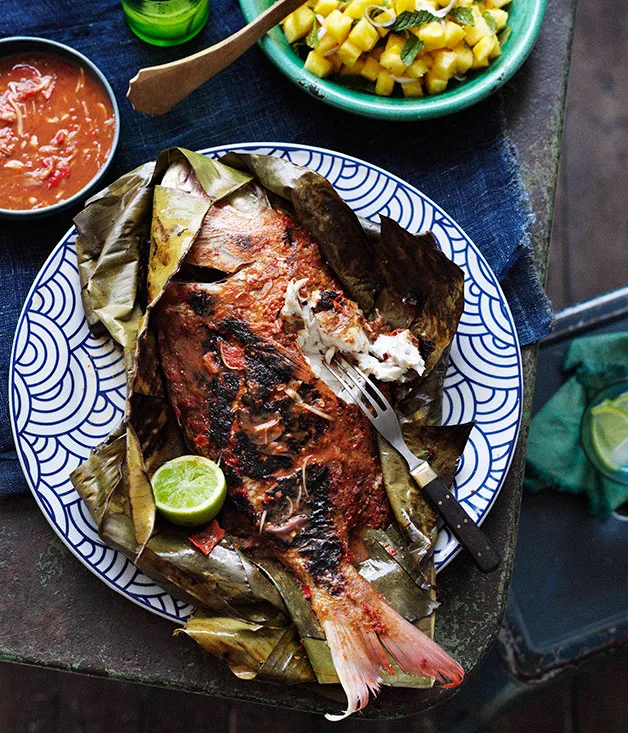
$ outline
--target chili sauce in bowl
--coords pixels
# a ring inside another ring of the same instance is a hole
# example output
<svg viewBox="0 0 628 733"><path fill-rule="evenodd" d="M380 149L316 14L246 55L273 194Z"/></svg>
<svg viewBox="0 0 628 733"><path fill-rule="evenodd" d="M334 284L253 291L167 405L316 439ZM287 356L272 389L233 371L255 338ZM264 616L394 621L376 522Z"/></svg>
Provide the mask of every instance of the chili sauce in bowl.
<svg viewBox="0 0 628 733"><path fill-rule="evenodd" d="M14 49L10 43L0 42L0 216L21 218L55 212L82 197L102 176L112 157L118 138L118 111L112 91L103 76L87 59L71 49L43 39L7 39L18 43Z"/></svg>

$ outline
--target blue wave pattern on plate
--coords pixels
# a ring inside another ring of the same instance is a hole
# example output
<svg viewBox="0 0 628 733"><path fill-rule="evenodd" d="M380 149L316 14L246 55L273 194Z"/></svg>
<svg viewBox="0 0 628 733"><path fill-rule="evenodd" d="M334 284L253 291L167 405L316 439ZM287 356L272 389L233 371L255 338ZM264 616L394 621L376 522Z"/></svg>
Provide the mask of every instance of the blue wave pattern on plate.
<svg viewBox="0 0 628 733"><path fill-rule="evenodd" d="M94 522L69 481L69 475L120 421L124 412L125 390L122 355L111 340L91 336L82 309L75 248L76 232L73 228L59 243L37 277L20 318L14 344L10 374L13 429L22 466L35 497L51 525L74 554L109 585L133 601L178 623L185 621L193 608L175 599L137 569L123 554L108 547L99 540ZM399 179L375 167L341 154L301 146L248 144L210 149L203 152L215 158L230 150L275 154L324 174L358 215L377 222L379 212L392 217L411 232L432 230L444 252L465 270L465 308L453 346L445 384L443 423L450 424L476 420L455 481L456 495L476 522L484 520L504 480L515 446L521 414L522 381L520 355L514 324L496 279L477 249L460 228L428 198ZM440 529L435 555L437 569L441 569L453 558L460 547L447 528Z"/></svg>

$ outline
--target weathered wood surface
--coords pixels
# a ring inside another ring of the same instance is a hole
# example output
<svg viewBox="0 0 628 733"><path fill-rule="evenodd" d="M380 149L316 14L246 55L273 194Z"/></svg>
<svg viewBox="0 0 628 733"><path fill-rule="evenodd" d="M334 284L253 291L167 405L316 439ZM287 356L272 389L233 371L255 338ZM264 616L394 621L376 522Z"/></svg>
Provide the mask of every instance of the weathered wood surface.
<svg viewBox="0 0 628 733"><path fill-rule="evenodd" d="M628 75L622 60L628 56L628 1L620 0L611 13L599 13L600 5L593 0L581 0L578 8L567 99L563 147L555 209L547 288L556 310L628 284L628 110Z"/></svg>

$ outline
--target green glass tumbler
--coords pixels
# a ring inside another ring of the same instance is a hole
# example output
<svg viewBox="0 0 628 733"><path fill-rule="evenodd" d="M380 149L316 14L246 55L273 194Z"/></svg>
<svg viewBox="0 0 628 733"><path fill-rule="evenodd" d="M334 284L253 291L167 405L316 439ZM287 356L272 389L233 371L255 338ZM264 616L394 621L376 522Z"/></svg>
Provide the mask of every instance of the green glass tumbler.
<svg viewBox="0 0 628 733"><path fill-rule="evenodd" d="M129 27L141 39L151 44L161 46L173 46L186 42L199 33L206 23L209 15L209 0L122 0L122 4Z"/></svg>

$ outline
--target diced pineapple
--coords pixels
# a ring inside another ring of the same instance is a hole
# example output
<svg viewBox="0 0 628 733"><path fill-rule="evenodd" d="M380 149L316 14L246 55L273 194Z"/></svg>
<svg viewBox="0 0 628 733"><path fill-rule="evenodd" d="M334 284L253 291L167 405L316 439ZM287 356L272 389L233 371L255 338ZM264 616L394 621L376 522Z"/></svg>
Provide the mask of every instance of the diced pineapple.
<svg viewBox="0 0 628 733"><path fill-rule="evenodd" d="M325 17L326 17L334 10L338 8L339 4L339 0L318 0L314 7L314 12Z"/></svg>
<svg viewBox="0 0 628 733"><path fill-rule="evenodd" d="M343 65L340 71L340 75L357 75L361 74L365 61L359 58L355 63L351 65L343 64Z"/></svg>
<svg viewBox="0 0 628 733"><path fill-rule="evenodd" d="M333 73L338 73L343 65L342 60L338 57L337 52L326 57L332 64L333 68Z"/></svg>
<svg viewBox="0 0 628 733"><path fill-rule="evenodd" d="M466 74L473 64L474 59L473 50L463 43L461 43L452 51L456 54L457 64L457 68L456 73L460 75Z"/></svg>
<svg viewBox="0 0 628 733"><path fill-rule="evenodd" d="M477 6L473 6L472 10L474 17L474 26L464 26L464 31L465 39L470 46L474 46L483 38L491 35L491 31L488 26L485 20L482 16Z"/></svg>
<svg viewBox="0 0 628 733"><path fill-rule="evenodd" d="M361 72L364 66L365 61L364 60L360 58L352 67L350 67L351 74L356 75L362 74L361 73Z"/></svg>
<svg viewBox="0 0 628 733"><path fill-rule="evenodd" d="M300 7L288 16L283 23L283 30L289 43L293 43L298 40L306 36L312 28L315 17L315 13L305 5Z"/></svg>
<svg viewBox="0 0 628 733"><path fill-rule="evenodd" d="M445 47L446 38L445 29L437 22L431 22L419 28L416 34L424 44L424 50L427 52Z"/></svg>
<svg viewBox="0 0 628 733"><path fill-rule="evenodd" d="M380 57L384 50L384 46L377 46L370 52L369 56L379 61Z"/></svg>
<svg viewBox="0 0 628 733"><path fill-rule="evenodd" d="M319 55L323 56L338 46L337 40L328 32L319 40L319 44L317 49L316 49Z"/></svg>
<svg viewBox="0 0 628 733"><path fill-rule="evenodd" d="M490 9L495 8L501 8L509 4L512 0L487 0L486 7Z"/></svg>
<svg viewBox="0 0 628 733"><path fill-rule="evenodd" d="M426 74L429 68L428 62L430 57L426 57L422 58L417 58L410 66L406 68L406 75L413 78L420 78Z"/></svg>
<svg viewBox="0 0 628 733"><path fill-rule="evenodd" d="M325 26L330 34L336 39L338 43L342 43L347 38L352 26L352 18L337 9L329 14L325 20Z"/></svg>
<svg viewBox="0 0 628 733"><path fill-rule="evenodd" d="M429 70L425 76L426 84L427 91L431 94L436 94L441 92L445 90L447 86L448 82L446 79L443 79L436 74L435 74L433 70Z"/></svg>
<svg viewBox="0 0 628 733"><path fill-rule="evenodd" d="M494 40L493 47L489 54L489 59L492 60L500 56L502 52L500 44L497 36L494 36Z"/></svg>
<svg viewBox="0 0 628 733"><path fill-rule="evenodd" d="M406 68L405 64L401 61L401 51L406 41L405 37L401 35L391 33L388 37L384 51L380 55L379 60L380 64L390 71L395 75L399 75L403 74Z"/></svg>
<svg viewBox="0 0 628 733"><path fill-rule="evenodd" d="M414 81L416 82L405 83L401 85L403 93L405 97L419 97L423 96L423 89L420 81Z"/></svg>
<svg viewBox="0 0 628 733"><path fill-rule="evenodd" d="M391 33L388 37L385 48L386 51L392 51L400 53L407 39L402 35Z"/></svg>
<svg viewBox="0 0 628 733"><path fill-rule="evenodd" d="M445 46L448 48L453 49L457 44L461 42L464 37L464 31L462 27L455 23L448 20L445 25Z"/></svg>
<svg viewBox="0 0 628 733"><path fill-rule="evenodd" d="M366 19L362 18L352 29L347 39L364 51L370 51L376 44L379 39L379 35L376 30Z"/></svg>
<svg viewBox="0 0 628 733"><path fill-rule="evenodd" d="M405 11L412 11L416 10L416 0L395 0L394 4L396 13L398 15Z"/></svg>
<svg viewBox="0 0 628 733"><path fill-rule="evenodd" d="M508 19L508 14L506 11L499 9L490 9L486 11L493 17L494 21L495 20L497 31L501 31L504 27L505 29Z"/></svg>
<svg viewBox="0 0 628 733"><path fill-rule="evenodd" d="M360 72L362 76L371 81L376 81L379 74L382 70L382 67L376 59L371 56L369 56L365 61Z"/></svg>
<svg viewBox="0 0 628 733"><path fill-rule="evenodd" d="M390 96L393 91L395 82L391 74L387 70L382 70L379 74L377 78L375 89L376 94L382 96Z"/></svg>
<svg viewBox="0 0 628 733"><path fill-rule="evenodd" d="M477 63L482 64L486 61L488 61L489 55L493 49L496 36L488 36L481 39L473 48L473 54Z"/></svg>
<svg viewBox="0 0 628 733"><path fill-rule="evenodd" d="M344 13L354 20L358 20L362 18L367 6L371 4L372 0L352 0L349 4L344 10Z"/></svg>
<svg viewBox="0 0 628 733"><path fill-rule="evenodd" d="M386 49L381 55L379 61L382 66L394 74L398 76L402 74L406 71L406 66L401 59L399 50L390 50Z"/></svg>
<svg viewBox="0 0 628 733"><path fill-rule="evenodd" d="M347 39L339 48L337 52L338 57L348 66L354 65L362 53L362 49L357 46L349 40Z"/></svg>
<svg viewBox="0 0 628 733"><path fill-rule="evenodd" d="M449 79L457 73L457 55L452 51L440 50L433 53L434 62L431 70L438 76L444 79Z"/></svg>
<svg viewBox="0 0 628 733"><path fill-rule="evenodd" d="M489 61L487 57L485 60L478 60L474 55L473 60L473 62L470 68L474 70L485 68L489 65Z"/></svg>
<svg viewBox="0 0 628 733"><path fill-rule="evenodd" d="M304 65L304 69L321 78L325 78L331 73L334 68L332 61L320 55L315 51L310 51L307 57Z"/></svg>

